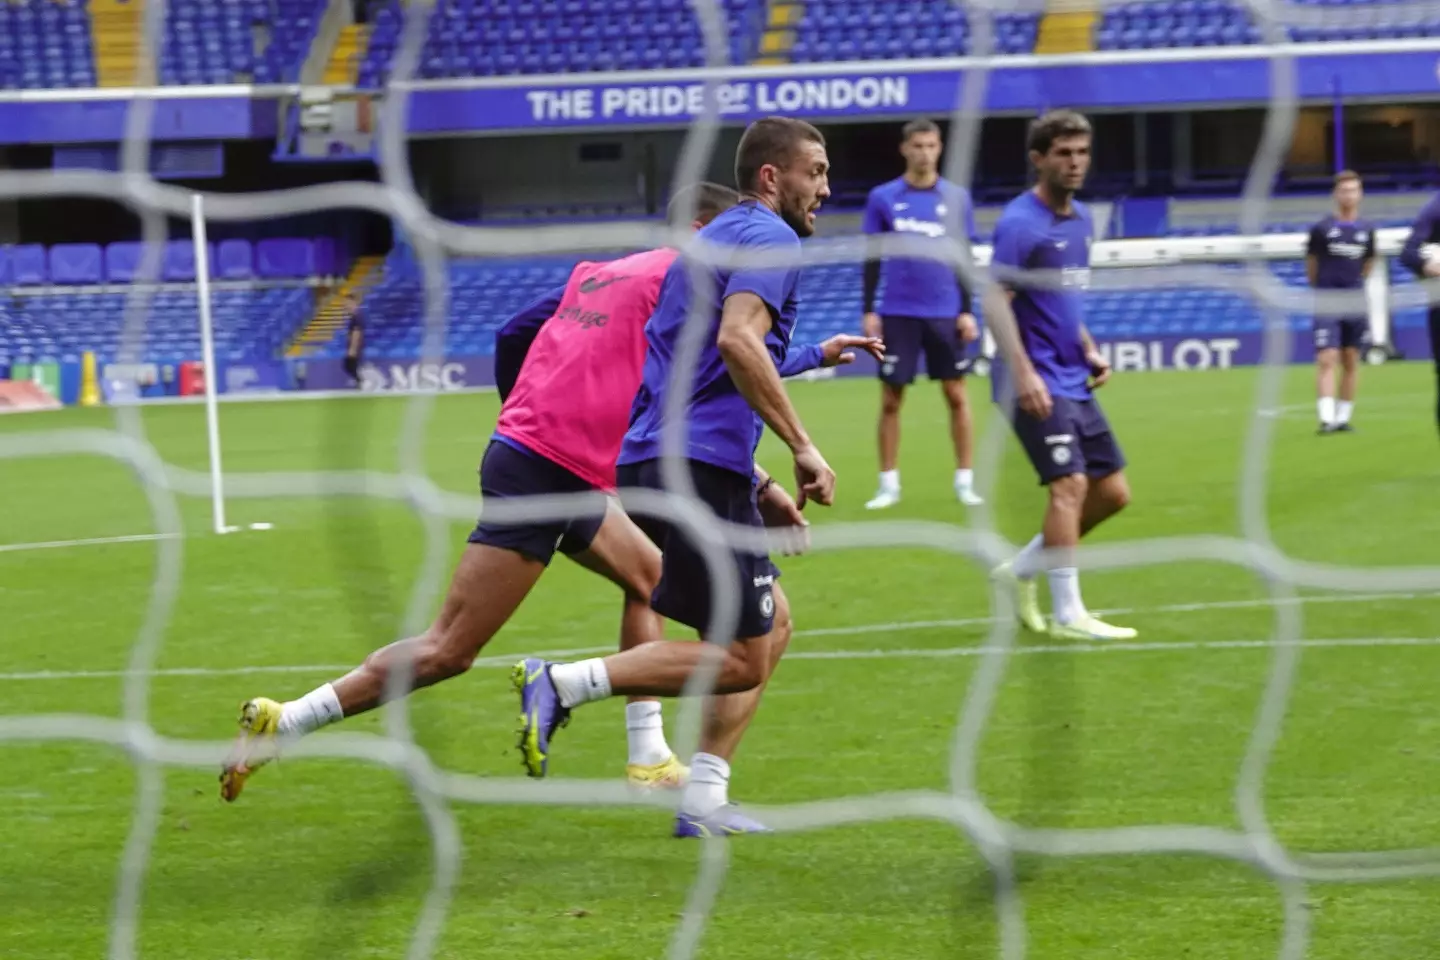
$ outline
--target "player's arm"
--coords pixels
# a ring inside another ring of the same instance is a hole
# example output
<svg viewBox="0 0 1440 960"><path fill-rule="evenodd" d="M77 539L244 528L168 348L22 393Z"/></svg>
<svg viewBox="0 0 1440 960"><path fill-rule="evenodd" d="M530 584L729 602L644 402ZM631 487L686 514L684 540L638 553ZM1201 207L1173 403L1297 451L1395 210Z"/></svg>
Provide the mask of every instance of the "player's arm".
<svg viewBox="0 0 1440 960"><path fill-rule="evenodd" d="M883 361L883 342L878 338L857 336L849 334L838 334L822 342L790 350L778 369L782 378L791 377L816 368L837 366L852 363L856 357L855 349L862 349L878 361Z"/></svg>
<svg viewBox="0 0 1440 960"><path fill-rule="evenodd" d="M1365 259L1361 267L1361 274L1362 278L1367 280L1375 264L1377 257L1375 233L1373 225L1367 231L1367 247Z"/></svg>
<svg viewBox="0 0 1440 960"><path fill-rule="evenodd" d="M1402 264L1418 277L1428 278L1440 276L1440 257L1426 261L1422 256L1422 248L1429 244L1437 225L1440 221L1440 203L1432 199L1422 210L1412 226L1399 258Z"/></svg>
<svg viewBox="0 0 1440 960"><path fill-rule="evenodd" d="M1097 388L1104 385L1111 376L1111 366L1100 351L1086 325L1082 323L1079 328L1080 335L1086 358L1092 373L1091 388Z"/></svg>
<svg viewBox="0 0 1440 960"><path fill-rule="evenodd" d="M725 297L717 339L717 348L736 387L762 421L790 448L795 458L801 505L808 495L827 505L833 500L834 475L807 434L786 392L778 370L764 341L773 323L770 305L758 294L750 290L739 290Z"/></svg>
<svg viewBox="0 0 1440 960"><path fill-rule="evenodd" d="M878 236L887 230L884 206L873 190L867 198L866 206L862 216L861 229L866 238L866 251L862 266L862 333L867 337L881 337L881 325L879 316L875 312L875 303L882 267L881 241Z"/></svg>
<svg viewBox="0 0 1440 960"><path fill-rule="evenodd" d="M1306 260L1306 271L1308 283L1314 288L1318 282L1319 256L1324 246L1323 230L1319 224L1311 228L1307 241Z"/></svg>
<svg viewBox="0 0 1440 960"><path fill-rule="evenodd" d="M1021 228L1002 219L996 226L993 248L991 270L997 274L998 282L987 286L982 295L982 306L999 354L1012 375L1016 402L1022 410L1038 419L1047 419L1053 406L1048 390L1037 374L1020 337L1011 303L1029 252Z"/></svg>
<svg viewBox="0 0 1440 960"><path fill-rule="evenodd" d="M529 349L545 322L554 316L564 296L565 287L561 286L538 296L509 319L496 333L495 358L495 376L497 389L503 402L513 388Z"/></svg>

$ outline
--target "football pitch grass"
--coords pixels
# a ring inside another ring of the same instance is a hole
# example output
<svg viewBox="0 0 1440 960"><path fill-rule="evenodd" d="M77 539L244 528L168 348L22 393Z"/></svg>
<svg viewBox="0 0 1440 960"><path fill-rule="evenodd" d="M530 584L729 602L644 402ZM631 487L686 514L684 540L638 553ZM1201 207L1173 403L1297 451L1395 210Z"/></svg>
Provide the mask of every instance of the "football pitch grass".
<svg viewBox="0 0 1440 960"><path fill-rule="evenodd" d="M1277 610L1261 577L1231 564L1183 559L1082 575L1087 604L1140 631L1139 642L1102 650L1019 635L979 748L978 784L993 811L1024 826L1062 828L1187 825L1239 830L1235 790L1272 663ZM258 772L236 804L220 802L215 768L168 767L136 939L141 957L220 960L403 957L435 867L427 823L400 774L364 760L290 758ZM917 547L829 550L780 561L798 632L736 761L731 795L762 813L766 807L905 791L948 791L957 723L992 625L985 569L965 556ZM396 636L423 556L424 525L400 503L358 499L231 499L231 523L273 522L270 532L211 535L207 500L184 498L183 584L149 688L149 719L161 736L216 744L231 737L241 699L299 696ZM1434 785L1440 772L1440 596L1302 591L1300 665L1262 791L1275 836L1293 852L1374 851L1440 846ZM1000 954L991 874L964 834L948 823L911 817L737 839L698 954L710 958L983 958ZM701 845L670 839L671 813L659 807L454 803L463 865L434 955L443 958L664 957L701 861ZM147 501L129 469L94 455L0 460L0 712L121 715L123 671L144 615L158 547L149 542L13 550L14 545L149 533ZM1266 480L1265 511L1275 546L1298 560L1359 566L1430 565L1440 562L1439 453L1428 363L1364 369L1354 435L1316 437L1310 371L1288 370ZM118 870L135 808L137 770L123 750L90 742L0 743L0 956L44 960L105 956ZM1017 868L1030 958L1243 958L1276 956L1284 920L1280 888L1250 865L1199 853L1021 858ZM1238 485L1257 372L1119 374L1101 395L1131 462L1132 508L1092 537L1097 544L1240 533ZM523 652L611 647L620 607L614 589L560 559L471 673L410 700L415 737L442 770L521 782L507 667ZM862 509L874 489L874 382L795 384L791 393L840 478L837 507L809 511L814 523L924 520L962 525L937 389L917 382L905 411L904 503L881 516ZM226 473L393 467L404 399L225 404L221 417ZM1440 955L1440 880L1308 884L1309 957L1410 960ZM443 489L469 495L498 404L486 394L439 397L422 442L427 473ZM586 706L554 740L552 777L617 784L625 759L622 704ZM1043 493L1009 437L992 499L1001 533L1018 544L1038 528ZM204 410L194 405L145 408L148 436L168 463L205 471ZM113 424L105 409L0 418L0 434ZM969 385L982 434L996 429L984 380ZM382 733L379 712L335 727L332 733ZM770 438L761 458L784 477L789 467ZM468 524L454 523L450 538L458 555Z"/></svg>

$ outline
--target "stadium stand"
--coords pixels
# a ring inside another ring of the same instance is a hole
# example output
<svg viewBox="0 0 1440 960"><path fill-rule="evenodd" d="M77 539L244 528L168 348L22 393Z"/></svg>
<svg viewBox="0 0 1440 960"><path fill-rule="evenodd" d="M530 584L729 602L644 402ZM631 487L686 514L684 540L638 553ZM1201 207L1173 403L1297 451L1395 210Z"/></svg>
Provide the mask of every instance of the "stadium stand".
<svg viewBox="0 0 1440 960"><path fill-rule="evenodd" d="M137 242L116 242L103 247L93 243L27 244L0 249L0 286L8 287L8 296L0 296L0 361L21 363L73 359L88 349L109 360L118 348L129 297L119 286L136 281L143 247ZM234 237L208 245L215 286L211 293L217 356L226 361L277 356L311 317L315 306L314 280L334 276L339 270L333 239L268 238L255 243ZM147 308L143 354L148 362L176 363L201 356L194 249L189 240L174 240L166 244L160 267L160 283Z"/></svg>
<svg viewBox="0 0 1440 960"><path fill-rule="evenodd" d="M619 5L608 0L443 0L432 17L419 71L424 78L582 72L693 67L704 63L699 27L687 0L636 0ZM369 17L373 25L366 57L358 72L358 85L367 89L385 84L400 36L402 12L399 0L380 0L370 8ZM765 0L724 0L729 27L732 61L746 63L752 58L764 16Z"/></svg>
<svg viewBox="0 0 1440 960"><path fill-rule="evenodd" d="M81 3L64 4L43 0L11 0L0 5L0 87L29 89L91 87L97 84L89 13Z"/></svg>
<svg viewBox="0 0 1440 960"><path fill-rule="evenodd" d="M5 365L50 360L75 361L83 351L93 351L105 361L116 358L128 299L123 292L59 294L37 292L0 299L0 359ZM311 289L296 286L259 289L214 289L212 311L218 360L239 360L275 356L310 314L314 300ZM202 355L195 293L193 289L160 291L151 299L145 319L142 355L147 362L175 364L196 360Z"/></svg>
<svg viewBox="0 0 1440 960"><path fill-rule="evenodd" d="M1174 47L1228 46L1263 42L1262 34L1243 6L1218 0L1161 0L1157 2L1132 2L1108 7L1095 32L1095 47L1102 50ZM1344 15L1335 17L1336 22L1321 26L1291 26L1286 29L1292 41L1307 42L1440 36L1440 15L1427 5L1408 4L1397 0L1298 0L1305 5L1343 9Z"/></svg>
<svg viewBox="0 0 1440 960"><path fill-rule="evenodd" d="M315 34L317 23L325 7L324 0L171 0L167 10L165 43L160 72L161 83L182 85L241 82L295 82Z"/></svg>
<svg viewBox="0 0 1440 960"><path fill-rule="evenodd" d="M805 6L792 54L794 62L851 61L962 55L970 51L972 32L966 12L948 0L810 0ZM1033 13L1005 13L995 18L995 43L1000 53L1027 53L1034 49L1040 15Z"/></svg>
<svg viewBox="0 0 1440 960"><path fill-rule="evenodd" d="M211 84L239 82L295 82L312 40L325 0L175 0L168 4L159 73L160 82L171 85ZM143 10L142 2L95 2L93 18L85 3L50 0L8 0L0 5L0 88L34 89L132 85L144 72L139 46L139 26Z"/></svg>

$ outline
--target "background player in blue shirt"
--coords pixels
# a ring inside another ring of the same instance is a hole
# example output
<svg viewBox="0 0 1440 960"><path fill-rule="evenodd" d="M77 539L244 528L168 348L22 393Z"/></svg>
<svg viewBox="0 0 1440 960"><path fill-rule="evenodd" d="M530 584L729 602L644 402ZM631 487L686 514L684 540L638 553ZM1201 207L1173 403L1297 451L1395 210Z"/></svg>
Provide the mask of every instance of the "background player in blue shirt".
<svg viewBox="0 0 1440 960"><path fill-rule="evenodd" d="M1000 310L990 320L999 350L992 378L994 398L1004 409L1049 495L1042 531L1012 560L1000 565L994 575L1015 590L1017 610L1024 627L1059 638L1089 641L1134 638L1136 631L1107 624L1089 613L1082 600L1071 553L1083 535L1122 509L1130 499L1124 457L1092 390L1107 382L1111 369L1095 347L1083 323L1083 291L1089 282L1089 250L1094 230L1090 211L1072 196L1082 186L1091 161L1091 126L1084 116L1069 110L1049 112L1032 123L1028 137L1029 158L1037 172L1037 185L1007 205L995 228L992 264L999 281L1012 292L1013 319ZM1034 576L1046 566L1040 551L1050 551L1051 622L1047 625L1039 610Z"/></svg>
<svg viewBox="0 0 1440 960"><path fill-rule="evenodd" d="M1436 195L1424 206L1412 225L1410 233L1400 255L1400 260L1418 279L1425 280L1440 278L1440 195ZM1428 314L1428 332L1437 381L1436 424L1440 428L1440 302L1432 298L1432 304Z"/></svg>
<svg viewBox="0 0 1440 960"><path fill-rule="evenodd" d="M954 485L956 496L967 506L983 502L973 491L971 419L963 380L970 364L965 347L979 336L971 309L970 296L954 267L943 261L892 254L883 257L873 248L863 268L863 333L868 337L883 337L887 350L880 369L882 400L878 431L880 473L877 493L866 505L867 509L882 509L898 503L902 494L898 464L901 410L905 389L915 378L922 352L930 380L939 380L949 411L956 466ZM964 188L940 177L937 170L942 149L939 127L929 120L919 119L904 125L900 150L907 166L904 174L871 190L862 219L862 231L867 235L896 234L907 245L933 243L949 236L976 243L972 199Z"/></svg>
<svg viewBox="0 0 1440 960"><path fill-rule="evenodd" d="M800 239L813 233L815 211L830 192L824 136L808 122L768 117L747 127L736 153L736 182L744 199L695 235L710 250L703 266L686 250L668 270L646 331L647 353L627 432L616 464L622 503L663 553L661 579L650 600L655 612L696 629L704 640L730 640L712 635L715 582L699 546L680 524L642 512L633 496L635 489L666 490L660 458L666 401L676 373L675 356L687 320L709 325L684 405L684 468L705 508L717 519L750 528L806 525L799 508L808 500L831 504L836 477L805 430L786 393L778 369L785 362L796 318ZM711 704L675 824L676 837L703 837L765 830L728 804L729 761L758 703L760 693L788 640L788 606L768 554L750 549L732 549L725 574L740 600L739 623L724 654L713 689L724 695ZM609 696L613 691L664 696L680 696L693 671L714 653L698 644L649 642L612 657L562 664L526 659L521 705L527 734L547 740L573 707ZM754 462L763 424L768 425L793 452L798 503ZM866 345L878 357L881 345Z"/></svg>
<svg viewBox="0 0 1440 960"><path fill-rule="evenodd" d="M1363 186L1357 173L1347 170L1336 175L1334 185L1335 213L1320 220L1310 228L1306 260L1308 281L1317 290L1362 290L1375 261L1375 226L1358 218ZM1350 432L1360 354L1370 344L1370 318L1358 309L1351 315L1317 314L1313 320L1317 370L1317 408L1320 433ZM1340 402L1336 404L1334 374L1337 359L1341 360Z"/></svg>

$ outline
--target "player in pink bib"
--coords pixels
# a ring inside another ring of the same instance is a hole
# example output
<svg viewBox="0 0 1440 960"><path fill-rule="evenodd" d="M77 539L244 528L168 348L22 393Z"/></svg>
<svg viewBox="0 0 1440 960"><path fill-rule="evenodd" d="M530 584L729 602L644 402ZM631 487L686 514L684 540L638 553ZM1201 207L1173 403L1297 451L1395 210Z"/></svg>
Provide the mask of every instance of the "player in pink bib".
<svg viewBox="0 0 1440 960"><path fill-rule="evenodd" d="M234 801L252 772L277 754L280 743L381 705L393 670L408 670L406 693L463 674L530 592L557 550L622 587L625 597L621 637L626 646L663 638L663 620L648 604L661 574L660 552L614 501L615 467L646 353L645 326L657 302L661 281L678 252L665 247L612 261L579 263L564 288L542 295L509 320L496 336L496 382L504 403L480 470L482 510L437 619L425 633L376 650L355 670L291 702L255 697L242 705L240 741L221 771L222 797ZM681 786L689 774L666 745L657 701L636 695L626 710L631 752L626 777L641 788ZM577 494L569 519L519 522L496 517L495 505L543 494ZM853 361L849 348L868 341L843 335L799 351L786 366L786 374ZM708 183L695 187L696 230L739 201L734 190ZM672 200L672 209L690 199L681 193Z"/></svg>

